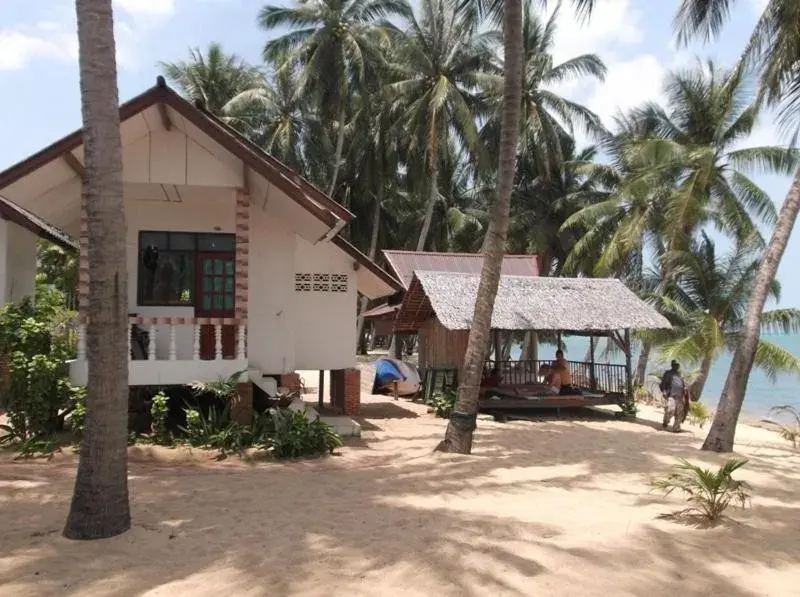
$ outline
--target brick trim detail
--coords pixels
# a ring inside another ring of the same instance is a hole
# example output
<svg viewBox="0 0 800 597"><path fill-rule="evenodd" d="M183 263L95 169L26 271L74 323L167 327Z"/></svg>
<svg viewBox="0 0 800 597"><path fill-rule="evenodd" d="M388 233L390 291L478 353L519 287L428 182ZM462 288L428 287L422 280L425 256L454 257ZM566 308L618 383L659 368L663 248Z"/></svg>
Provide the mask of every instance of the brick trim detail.
<svg viewBox="0 0 800 597"><path fill-rule="evenodd" d="M235 318L240 319L246 319L248 311L249 265L249 230L250 200L249 195L237 190L236 195L235 230L236 251L235 262L236 279L235 296Z"/></svg>
<svg viewBox="0 0 800 597"><path fill-rule="evenodd" d="M80 220L79 247L79 272L78 287L77 291L78 295L78 307L79 315L83 318L88 317L89 277L88 248L88 218L84 198L81 199Z"/></svg>

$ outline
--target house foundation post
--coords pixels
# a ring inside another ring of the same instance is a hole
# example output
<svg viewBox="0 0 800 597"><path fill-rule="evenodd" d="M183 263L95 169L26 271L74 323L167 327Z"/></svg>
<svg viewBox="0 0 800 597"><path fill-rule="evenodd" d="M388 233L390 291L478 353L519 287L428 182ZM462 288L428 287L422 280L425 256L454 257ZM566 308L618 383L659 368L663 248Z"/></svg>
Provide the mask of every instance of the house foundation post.
<svg viewBox="0 0 800 597"><path fill-rule="evenodd" d="M348 416L353 416L357 414L360 408L361 383L360 380L360 370L356 368L331 370L330 381L331 401L334 408L339 410L344 414Z"/></svg>

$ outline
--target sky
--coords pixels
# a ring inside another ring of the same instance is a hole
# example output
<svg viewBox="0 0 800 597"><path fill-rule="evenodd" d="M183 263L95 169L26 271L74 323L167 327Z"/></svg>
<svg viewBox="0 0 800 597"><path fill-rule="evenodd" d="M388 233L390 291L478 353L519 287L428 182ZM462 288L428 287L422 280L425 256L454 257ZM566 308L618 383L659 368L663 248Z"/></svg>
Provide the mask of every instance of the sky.
<svg viewBox="0 0 800 597"><path fill-rule="evenodd" d="M567 4L561 10L554 58L558 62L583 53L598 53L609 69L604 83L581 83L562 90L569 98L587 104L610 126L615 113L648 100L663 100L663 77L670 69L690 67L697 59L711 57L720 64L731 65L736 60L757 17L767 0L737 0L730 23L719 40L711 44L676 50L671 23L679 0L600 0L588 24L577 22ZM0 0L0 172L81 126L74 0ZM263 0L114 0L120 98L124 101L154 85L159 71L158 62L185 59L189 47L205 47L211 41L220 41L225 49L257 63L268 34L258 29L254 20ZM800 277L791 273L800 258L800 234L795 234L783 259L780 278L784 288L781 306L800 307ZM769 115L763 115L747 145L779 144L784 141ZM753 176L780 206L789 185L789 178L770 176Z"/></svg>

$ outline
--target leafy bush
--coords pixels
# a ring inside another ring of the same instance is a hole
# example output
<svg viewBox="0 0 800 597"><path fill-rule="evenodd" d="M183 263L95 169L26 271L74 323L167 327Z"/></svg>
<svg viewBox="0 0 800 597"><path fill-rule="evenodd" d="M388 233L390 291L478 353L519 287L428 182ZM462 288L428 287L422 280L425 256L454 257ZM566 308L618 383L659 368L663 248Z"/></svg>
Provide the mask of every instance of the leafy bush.
<svg viewBox="0 0 800 597"><path fill-rule="evenodd" d="M719 520L732 501L744 508L750 500L749 486L746 482L733 479L733 473L746 464L747 460L730 459L716 471L704 469L681 458L678 463L667 476L651 481L652 488L662 491L667 495L678 489L686 496L689 507L676 515L693 514L699 515L711 523Z"/></svg>
<svg viewBox="0 0 800 597"><path fill-rule="evenodd" d="M446 390L443 392L435 392L427 402L427 404L437 417L444 418L449 418L455 404L457 397L457 393L453 390Z"/></svg>
<svg viewBox="0 0 800 597"><path fill-rule="evenodd" d="M151 434L153 442L160 445L172 445L173 441L172 435L167 427L167 418L169 411L169 397L162 392L158 392L152 399L151 412L152 421L151 426Z"/></svg>
<svg viewBox="0 0 800 597"><path fill-rule="evenodd" d="M73 354L67 322L71 314L60 307L61 294L44 288L35 305L29 296L16 304L8 304L0 310L0 354L9 355L9 382L3 393L3 401L8 417L8 424L4 425L2 441L6 443L19 443L22 453L29 454L42 449L51 451L54 444L51 437L61 426L70 406L70 400L75 390L68 382L65 360Z"/></svg>
<svg viewBox="0 0 800 597"><path fill-rule="evenodd" d="M689 405L688 419L691 425L695 425L702 429L712 416L710 409L702 403L698 401L699 402L690 402Z"/></svg>
<svg viewBox="0 0 800 597"><path fill-rule="evenodd" d="M638 412L638 406L636 403L635 399L628 399L627 397L623 397L618 404L622 412L622 415L626 417L635 418Z"/></svg>
<svg viewBox="0 0 800 597"><path fill-rule="evenodd" d="M205 382L203 381L196 381L189 384L192 389L197 395L210 394L222 400L226 400L235 396L237 392L237 386L242 375L246 373L246 369L235 373L228 378L221 378L217 380Z"/></svg>
<svg viewBox="0 0 800 597"><path fill-rule="evenodd" d="M305 412L276 409L272 408L269 412L274 426L271 436L267 437L263 445L278 458L290 458L313 455L332 454L334 450L342 445L342 439L330 426L318 419L313 421L309 420Z"/></svg>
<svg viewBox="0 0 800 597"><path fill-rule="evenodd" d="M800 411L789 405L780 405L770 409L770 413L779 414L785 414L789 415L793 418L793 422L789 424L785 424L777 423L778 427L778 433L780 437L790 442L795 449L800 445Z"/></svg>
<svg viewBox="0 0 800 597"><path fill-rule="evenodd" d="M189 444L195 447L206 447L211 446L215 437L226 429L231 425L229 406L221 408L211 408L206 416L200 410L188 407L184 410L186 418L186 425L178 428L184 433L185 437Z"/></svg>

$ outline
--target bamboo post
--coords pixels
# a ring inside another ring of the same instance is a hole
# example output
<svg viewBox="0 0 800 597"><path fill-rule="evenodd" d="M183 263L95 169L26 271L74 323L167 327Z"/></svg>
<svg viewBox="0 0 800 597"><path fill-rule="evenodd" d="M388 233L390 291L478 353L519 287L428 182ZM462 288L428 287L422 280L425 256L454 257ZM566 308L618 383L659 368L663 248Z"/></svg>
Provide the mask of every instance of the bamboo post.
<svg viewBox="0 0 800 597"><path fill-rule="evenodd" d="M595 337L591 334L590 337L590 387L592 391L596 391L597 387L596 379L595 364Z"/></svg>
<svg viewBox="0 0 800 597"><path fill-rule="evenodd" d="M625 367L626 379L626 396L629 402L633 402L633 391L632 368L630 329L625 329L624 334L624 347L626 359Z"/></svg>
<svg viewBox="0 0 800 597"><path fill-rule="evenodd" d="M394 400L397 401L399 400L399 394L398 383L396 380L392 382L392 386L393 396Z"/></svg>
<svg viewBox="0 0 800 597"><path fill-rule="evenodd" d="M325 381L324 370L319 370L318 393L318 405L321 410L324 404L324 387Z"/></svg>

